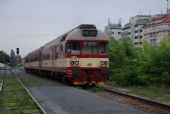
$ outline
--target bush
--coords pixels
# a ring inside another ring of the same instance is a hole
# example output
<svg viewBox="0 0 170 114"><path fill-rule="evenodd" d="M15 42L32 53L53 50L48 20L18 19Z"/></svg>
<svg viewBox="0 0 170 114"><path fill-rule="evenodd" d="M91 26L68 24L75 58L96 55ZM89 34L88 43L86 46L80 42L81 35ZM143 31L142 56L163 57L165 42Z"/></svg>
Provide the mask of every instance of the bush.
<svg viewBox="0 0 170 114"><path fill-rule="evenodd" d="M165 72L162 73L161 78L162 83L168 86L170 86L170 74L169 73L165 71Z"/></svg>
<svg viewBox="0 0 170 114"><path fill-rule="evenodd" d="M121 42L116 41L112 38L111 38L109 46L110 61L111 75L109 79L111 81L115 81L117 84L125 86L134 85L161 85L165 85L170 86L170 38L166 38L158 45L151 45L145 41L144 41L142 46L144 50L139 50L135 49L130 41L131 40L125 40Z"/></svg>

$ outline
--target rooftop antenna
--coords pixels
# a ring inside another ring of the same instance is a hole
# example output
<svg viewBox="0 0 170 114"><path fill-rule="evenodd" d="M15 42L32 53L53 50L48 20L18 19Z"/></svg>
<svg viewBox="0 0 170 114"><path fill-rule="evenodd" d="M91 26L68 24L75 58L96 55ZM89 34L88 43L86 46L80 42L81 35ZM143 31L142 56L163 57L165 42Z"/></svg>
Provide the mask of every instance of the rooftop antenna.
<svg viewBox="0 0 170 114"><path fill-rule="evenodd" d="M163 17L163 12L161 8L161 14Z"/></svg>
<svg viewBox="0 0 170 114"><path fill-rule="evenodd" d="M167 13L168 15L169 4L169 0L167 0Z"/></svg>
<svg viewBox="0 0 170 114"><path fill-rule="evenodd" d="M108 28L110 31L110 27L111 21L110 23L110 18L108 18Z"/></svg>
<svg viewBox="0 0 170 114"><path fill-rule="evenodd" d="M118 24L121 25L122 21L122 19L120 17L118 20Z"/></svg>
<svg viewBox="0 0 170 114"><path fill-rule="evenodd" d="M110 19L109 17L108 20L108 26L111 24Z"/></svg>

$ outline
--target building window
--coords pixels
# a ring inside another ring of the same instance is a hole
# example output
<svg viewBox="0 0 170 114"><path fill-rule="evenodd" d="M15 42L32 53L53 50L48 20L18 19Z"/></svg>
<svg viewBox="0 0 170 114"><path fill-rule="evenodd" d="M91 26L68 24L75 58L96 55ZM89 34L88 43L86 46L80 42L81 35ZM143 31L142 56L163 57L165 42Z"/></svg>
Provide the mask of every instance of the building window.
<svg viewBox="0 0 170 114"><path fill-rule="evenodd" d="M118 32L118 34L121 34L121 32Z"/></svg>
<svg viewBox="0 0 170 114"><path fill-rule="evenodd" d="M128 32L128 36L129 35L132 33Z"/></svg>
<svg viewBox="0 0 170 114"><path fill-rule="evenodd" d="M135 27L138 27L138 25L135 25Z"/></svg>
<svg viewBox="0 0 170 114"><path fill-rule="evenodd" d="M143 32L142 28L141 30L140 28L140 32Z"/></svg>
<svg viewBox="0 0 170 114"><path fill-rule="evenodd" d="M139 37L142 38L142 36Z"/></svg>
<svg viewBox="0 0 170 114"><path fill-rule="evenodd" d="M151 32L150 37L152 37L153 36Z"/></svg>
<svg viewBox="0 0 170 114"><path fill-rule="evenodd" d="M135 39L138 39L138 36L135 36Z"/></svg>
<svg viewBox="0 0 170 114"><path fill-rule="evenodd" d="M170 35L170 32L168 32L168 35Z"/></svg>
<svg viewBox="0 0 170 114"><path fill-rule="evenodd" d="M156 43L156 39L151 39L150 42L154 44Z"/></svg>
<svg viewBox="0 0 170 114"><path fill-rule="evenodd" d="M114 32L110 32L113 34L114 34Z"/></svg>
<svg viewBox="0 0 170 114"><path fill-rule="evenodd" d="M135 42L135 45L138 45L138 42Z"/></svg>
<svg viewBox="0 0 170 114"><path fill-rule="evenodd" d="M135 33L138 33L138 30L135 30Z"/></svg>

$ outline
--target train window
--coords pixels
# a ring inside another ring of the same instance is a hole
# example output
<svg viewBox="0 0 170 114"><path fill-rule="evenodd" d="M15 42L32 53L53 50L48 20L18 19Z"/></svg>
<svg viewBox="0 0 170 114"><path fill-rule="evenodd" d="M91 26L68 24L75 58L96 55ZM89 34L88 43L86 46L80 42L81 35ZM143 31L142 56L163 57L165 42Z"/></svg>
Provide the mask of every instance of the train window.
<svg viewBox="0 0 170 114"><path fill-rule="evenodd" d="M83 30L82 33L82 35L86 37L87 36L97 36L97 30Z"/></svg>
<svg viewBox="0 0 170 114"><path fill-rule="evenodd" d="M97 54L97 42L83 42L82 54Z"/></svg>
<svg viewBox="0 0 170 114"><path fill-rule="evenodd" d="M43 55L43 59L46 60L46 55Z"/></svg>
<svg viewBox="0 0 170 114"><path fill-rule="evenodd" d="M55 50L55 59L59 58L58 57L58 47L56 45Z"/></svg>
<svg viewBox="0 0 170 114"><path fill-rule="evenodd" d="M99 54L107 54L108 50L108 43L99 43Z"/></svg>
<svg viewBox="0 0 170 114"><path fill-rule="evenodd" d="M67 52L71 54L80 54L80 43L78 42L72 42L68 44Z"/></svg>
<svg viewBox="0 0 170 114"><path fill-rule="evenodd" d="M63 45L60 45L60 51L63 51Z"/></svg>
<svg viewBox="0 0 170 114"><path fill-rule="evenodd" d="M59 58L58 57L58 52L56 52L55 55L55 59Z"/></svg>
<svg viewBox="0 0 170 114"><path fill-rule="evenodd" d="M47 60L51 59L50 58L50 54L47 54Z"/></svg>

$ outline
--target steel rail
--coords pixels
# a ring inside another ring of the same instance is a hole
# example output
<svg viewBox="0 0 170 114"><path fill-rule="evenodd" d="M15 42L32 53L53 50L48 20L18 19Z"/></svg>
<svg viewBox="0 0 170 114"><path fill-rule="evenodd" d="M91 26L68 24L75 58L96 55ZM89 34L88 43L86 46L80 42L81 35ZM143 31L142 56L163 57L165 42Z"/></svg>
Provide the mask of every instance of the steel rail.
<svg viewBox="0 0 170 114"><path fill-rule="evenodd" d="M151 100L146 98L135 95L129 94L122 92L121 92L117 90L112 89L108 87L105 87L105 86L101 88L105 89L103 90L108 92L111 93L116 94L124 97L129 98L140 101L141 102L154 106L156 106L160 108L167 109L165 110L170 110L170 105L165 104L160 102Z"/></svg>
<svg viewBox="0 0 170 114"><path fill-rule="evenodd" d="M17 80L22 86L24 89L26 91L36 104L43 113L43 114L47 114L47 113L38 102L31 94L29 91L18 77L13 73L11 69L8 70L11 72L11 73Z"/></svg>

